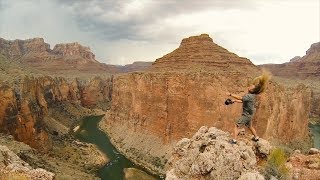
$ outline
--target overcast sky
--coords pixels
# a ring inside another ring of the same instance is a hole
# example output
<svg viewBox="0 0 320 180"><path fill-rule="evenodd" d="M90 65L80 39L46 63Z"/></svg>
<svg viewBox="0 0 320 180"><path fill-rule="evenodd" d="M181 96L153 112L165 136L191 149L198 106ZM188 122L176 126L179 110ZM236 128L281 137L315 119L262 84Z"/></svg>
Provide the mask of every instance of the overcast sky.
<svg viewBox="0 0 320 180"><path fill-rule="evenodd" d="M320 19L320 0L203 0L199 1L191 0L26 0L0 0L0 37L10 40L17 39L26 39L36 37L42 37L53 47L56 43L78 42L91 48L99 61L111 64L127 64L136 61L153 61L172 51L177 48L183 38L206 33L210 35L216 43L241 56L249 58L254 64L273 63L282 63L288 61L296 55L303 56L312 43L320 41L319 23Z"/></svg>

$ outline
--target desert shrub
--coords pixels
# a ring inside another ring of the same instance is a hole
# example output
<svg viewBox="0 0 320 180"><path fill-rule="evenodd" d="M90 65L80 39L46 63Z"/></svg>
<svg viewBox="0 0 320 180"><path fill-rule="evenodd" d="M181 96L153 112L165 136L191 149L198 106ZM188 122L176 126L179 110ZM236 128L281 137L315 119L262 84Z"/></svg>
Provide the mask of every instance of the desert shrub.
<svg viewBox="0 0 320 180"><path fill-rule="evenodd" d="M307 139L299 140L291 140L291 142L285 143L279 141L273 140L273 142L274 146L275 146L282 149L285 153L288 156L294 152L294 150L299 150L303 153L308 153L309 150L312 146L312 142L310 138L305 138Z"/></svg>
<svg viewBox="0 0 320 180"><path fill-rule="evenodd" d="M152 164L159 168L163 169L164 167L164 165L159 157L153 157L152 162Z"/></svg>
<svg viewBox="0 0 320 180"><path fill-rule="evenodd" d="M287 161L287 156L282 148L276 148L274 149L273 149L268 157L268 158L265 169L265 175L267 179L270 179L272 175L273 176L279 179L287 179L288 172L289 172L285 165L285 164Z"/></svg>

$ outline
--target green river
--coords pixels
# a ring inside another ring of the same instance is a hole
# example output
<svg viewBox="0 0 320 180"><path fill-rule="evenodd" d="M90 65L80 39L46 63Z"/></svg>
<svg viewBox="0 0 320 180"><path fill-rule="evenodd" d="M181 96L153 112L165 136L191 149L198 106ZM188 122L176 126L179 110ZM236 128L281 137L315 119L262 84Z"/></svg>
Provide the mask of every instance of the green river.
<svg viewBox="0 0 320 180"><path fill-rule="evenodd" d="M90 143L94 144L109 158L110 162L108 163L99 170L98 175L101 179L106 180L123 180L124 176L124 171L123 173L124 168L135 168L144 171L150 175L151 174L141 167L136 165L121 154L117 150L111 143L107 135L98 128L98 124L102 119L103 116L90 116L83 119L80 124L80 129L77 131L76 136L81 141ZM162 178L152 175L157 179L161 179Z"/></svg>
<svg viewBox="0 0 320 180"><path fill-rule="evenodd" d="M320 125L318 124L312 125L314 124L309 124L309 128L311 129L311 132L313 136L314 147L319 149L320 147Z"/></svg>
<svg viewBox="0 0 320 180"><path fill-rule="evenodd" d="M98 128L98 124L102 119L103 116L90 116L83 119L80 124L80 129L77 131L76 136L81 141L95 144L109 159L111 161L108 163L99 170L98 175L101 179L106 180L123 180L124 176L124 171L123 173L124 168L136 168L148 173L150 175L144 168L136 165L121 154L117 150L111 143L107 135ZM309 126L311 130L312 134L314 138L314 147L320 148L320 125L314 125L310 124ZM162 179L161 177L152 175L157 179Z"/></svg>

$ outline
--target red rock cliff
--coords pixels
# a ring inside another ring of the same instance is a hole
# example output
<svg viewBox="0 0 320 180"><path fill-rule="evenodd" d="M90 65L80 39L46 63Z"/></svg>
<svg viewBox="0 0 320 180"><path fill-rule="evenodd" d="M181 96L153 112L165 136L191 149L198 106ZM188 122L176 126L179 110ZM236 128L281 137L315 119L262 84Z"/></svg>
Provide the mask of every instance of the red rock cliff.
<svg viewBox="0 0 320 180"><path fill-rule="evenodd" d="M291 86L293 84L302 83L306 85L311 88L313 92L312 95L312 100L311 111L310 116L313 117L320 118L320 77L320 42L311 45L311 47L306 51L306 55L302 57L296 57L286 63L280 64L269 64L261 65L261 67L266 68L276 76L280 77L279 82L286 85Z"/></svg>
<svg viewBox="0 0 320 180"><path fill-rule="evenodd" d="M44 121L45 117L49 116L50 109L59 105L69 103L82 106L92 108L100 107L108 108L110 102L112 77L104 79L100 78L96 78L86 81L75 80L69 81L63 78L52 78L47 76L45 77L32 78L26 77L21 80L17 80L14 82L7 85L3 83L0 87L0 131L6 133L13 135L16 139L25 143L37 149L44 151L48 151L51 147L51 141L49 136L48 130ZM68 129L72 126L71 118L69 123L64 120L64 124ZM68 114L68 111L61 109L62 113Z"/></svg>
<svg viewBox="0 0 320 180"><path fill-rule="evenodd" d="M311 45L311 47L306 51L306 55L300 58L296 58L295 60L282 64L270 64L262 65L262 67L266 68L272 72L275 76L278 76L288 78L298 78L302 79L311 78L317 78L318 80L320 73L320 42Z"/></svg>
<svg viewBox="0 0 320 180"><path fill-rule="evenodd" d="M250 71L258 69L248 59L240 57L235 54L230 52L226 49L214 43L212 39L208 34L202 34L199 36L194 36L187 38L183 39L180 45L177 49L170 53L158 59L153 63L152 68L154 70L173 70L175 71L180 69L184 70L189 69L208 69L216 71L225 71L229 72L231 71L238 70L240 66L243 72L247 70Z"/></svg>
<svg viewBox="0 0 320 180"><path fill-rule="evenodd" d="M57 44L53 49L53 53L64 56L77 56L81 58L87 59L94 62L98 62L95 60L95 56L91 51L89 47L85 47L81 45L78 43L68 43L66 44Z"/></svg>
<svg viewBox="0 0 320 180"><path fill-rule="evenodd" d="M16 40L10 41L0 38L0 54L2 54L10 59L13 58L13 59L18 58L19 58L24 55L32 53L36 53L40 54L40 53L48 55L47 54L51 51L50 49L50 45L46 43L45 43L43 38L36 38L24 40Z"/></svg>
<svg viewBox="0 0 320 180"><path fill-rule="evenodd" d="M202 35L183 40L180 47L173 52L157 60L152 67L154 71L117 75L114 79L111 110L107 119L107 129L113 142L126 154L133 159L137 159L147 167L152 168L161 172L164 164L169 155L174 142L183 137L189 137L193 134L202 126L214 126L232 132L234 122L241 113L241 105L224 106L224 102L226 98L225 91L245 95L247 82L259 73L259 69L248 60L238 56L213 43L211 38L206 35ZM260 96L257 106L257 115L254 121L254 125L257 129L259 135L267 139L275 139L285 142L296 140L303 140L308 137L307 118L310 106L310 90L303 86L292 89L287 89L271 82L266 93ZM175 67L179 71L174 71Z"/></svg>
<svg viewBox="0 0 320 180"><path fill-rule="evenodd" d="M29 68L33 69L42 70L47 74L49 72L53 72L59 74L60 71L68 71L67 74L73 74L81 72L108 73L114 73L119 70L114 66L104 64L99 62L95 59L95 55L91 51L89 47L83 46L76 42L74 43L58 44L52 49L50 49L50 45L44 42L44 38L36 38L24 40L15 40L11 41L0 38L0 55L3 55L7 59L11 61L16 61L23 65L24 68Z"/></svg>

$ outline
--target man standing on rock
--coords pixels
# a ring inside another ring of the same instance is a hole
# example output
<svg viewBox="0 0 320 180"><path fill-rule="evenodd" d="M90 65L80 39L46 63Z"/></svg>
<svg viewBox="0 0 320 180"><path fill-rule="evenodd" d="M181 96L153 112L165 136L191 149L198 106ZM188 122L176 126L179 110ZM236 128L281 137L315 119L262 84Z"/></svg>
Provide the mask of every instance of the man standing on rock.
<svg viewBox="0 0 320 180"><path fill-rule="evenodd" d="M265 89L268 82L270 78L270 74L266 72L263 72L262 76L257 77L253 80L248 88L248 93L242 97L228 92L226 94L231 97L235 100L227 99L225 103L226 105L231 104L235 102L242 103L243 105L243 111L241 116L237 121L235 125L234 130L233 138L231 141L232 145L237 143L237 137L239 133L239 128L243 126L244 125L249 128L252 134L254 135L252 139L254 141L258 141L259 139L255 130L252 125L252 118L255 112L255 107L254 109L256 95L260 94L260 93L264 92Z"/></svg>

